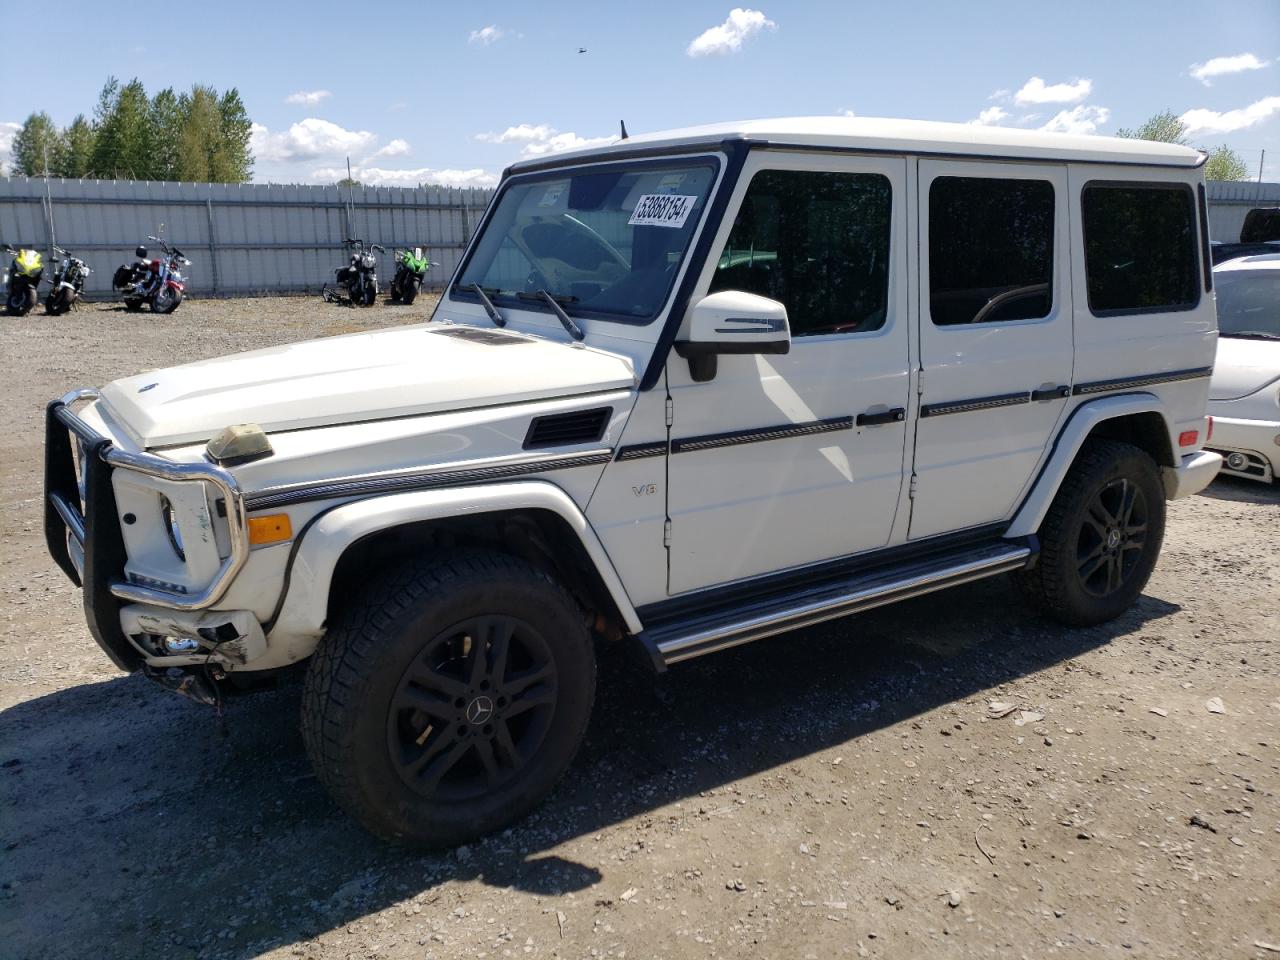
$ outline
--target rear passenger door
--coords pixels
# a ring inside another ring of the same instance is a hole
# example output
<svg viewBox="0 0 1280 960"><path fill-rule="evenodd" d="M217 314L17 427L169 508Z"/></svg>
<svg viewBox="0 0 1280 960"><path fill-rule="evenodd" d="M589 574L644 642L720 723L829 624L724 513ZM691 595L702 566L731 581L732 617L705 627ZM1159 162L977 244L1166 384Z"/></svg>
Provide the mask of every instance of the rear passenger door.
<svg viewBox="0 0 1280 960"><path fill-rule="evenodd" d="M921 404L916 431L910 538L916 539L1003 521L1011 515L1035 475L1066 408L1073 368L1067 172L1065 165L921 160L918 167Z"/></svg>

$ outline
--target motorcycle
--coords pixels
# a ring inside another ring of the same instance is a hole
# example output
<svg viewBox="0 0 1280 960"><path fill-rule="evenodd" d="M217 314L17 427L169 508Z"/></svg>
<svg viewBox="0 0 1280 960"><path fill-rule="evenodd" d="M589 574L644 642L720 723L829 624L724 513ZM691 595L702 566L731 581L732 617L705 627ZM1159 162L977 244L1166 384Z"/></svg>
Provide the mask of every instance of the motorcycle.
<svg viewBox="0 0 1280 960"><path fill-rule="evenodd" d="M36 250L28 248L16 249L5 243L3 249L12 259L3 276L3 286L6 296L5 308L7 313L14 316L24 316L33 309L38 299L38 287L43 274L43 263L41 254Z"/></svg>
<svg viewBox="0 0 1280 960"><path fill-rule="evenodd" d="M413 304L424 280L426 271L434 264L424 256L421 246L410 249L405 249L398 257L396 273L390 286L390 296L393 303Z"/></svg>
<svg viewBox="0 0 1280 960"><path fill-rule="evenodd" d="M367 244L362 239L348 239L343 242L343 248L352 247L349 265L335 270L335 277L338 290L332 290L325 284L321 292L324 302L339 303L354 306L370 306L374 304L377 294L376 258L372 251L386 252L381 244Z"/></svg>
<svg viewBox="0 0 1280 960"><path fill-rule="evenodd" d="M123 265L117 269L113 277L113 287L122 295L125 308L132 312L139 311L146 302L153 313L172 314L183 300L185 284L180 268L192 263L182 252L161 238L149 236L149 240L160 244L164 254L163 258L148 259L148 249L144 246L137 247L134 254L139 258L135 263Z"/></svg>
<svg viewBox="0 0 1280 960"><path fill-rule="evenodd" d="M62 257L52 278L52 286L45 300L45 309L47 314L55 316L69 311L82 292L86 279L92 270L84 261L71 255L69 251L55 245L53 250Z"/></svg>

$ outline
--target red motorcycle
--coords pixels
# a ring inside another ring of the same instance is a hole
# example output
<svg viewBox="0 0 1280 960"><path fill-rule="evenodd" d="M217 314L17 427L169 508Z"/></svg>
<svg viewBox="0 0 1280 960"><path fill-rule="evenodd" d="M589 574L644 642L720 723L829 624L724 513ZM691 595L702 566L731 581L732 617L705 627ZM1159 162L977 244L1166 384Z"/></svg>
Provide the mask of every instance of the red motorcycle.
<svg viewBox="0 0 1280 960"><path fill-rule="evenodd" d="M141 245L134 251L138 259L133 265L125 264L118 268L113 278L113 287L121 294L127 311L139 311L145 302L153 313L170 314L181 304L185 289L185 281L180 268L192 262L179 250L160 238L152 236L149 240L159 243L164 253L164 258L148 259L147 247Z"/></svg>

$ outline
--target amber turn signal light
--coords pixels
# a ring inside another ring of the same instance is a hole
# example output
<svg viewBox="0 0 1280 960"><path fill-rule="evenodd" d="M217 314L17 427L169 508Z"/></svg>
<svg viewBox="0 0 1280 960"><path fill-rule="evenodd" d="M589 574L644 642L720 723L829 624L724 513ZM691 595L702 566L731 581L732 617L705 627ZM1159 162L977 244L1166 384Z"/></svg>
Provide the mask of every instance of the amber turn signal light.
<svg viewBox="0 0 1280 960"><path fill-rule="evenodd" d="M250 545L265 545L288 541L292 538L291 522L288 514L271 515L248 518L248 537Z"/></svg>

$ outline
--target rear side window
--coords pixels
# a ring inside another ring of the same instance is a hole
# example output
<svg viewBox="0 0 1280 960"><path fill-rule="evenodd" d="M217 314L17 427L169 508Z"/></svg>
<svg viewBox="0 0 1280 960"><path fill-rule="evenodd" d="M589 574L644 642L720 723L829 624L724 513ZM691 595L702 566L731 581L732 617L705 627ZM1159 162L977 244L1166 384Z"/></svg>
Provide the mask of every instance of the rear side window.
<svg viewBox="0 0 1280 960"><path fill-rule="evenodd" d="M1190 309L1198 303L1197 241L1193 196L1188 187L1176 184L1092 183L1085 185L1081 199L1088 298L1091 311L1099 316Z"/></svg>
<svg viewBox="0 0 1280 960"><path fill-rule="evenodd" d="M1054 188L1049 181L964 177L937 177L929 190L929 266L930 312L934 325L952 325L1046 318L1052 309L1054 214Z"/></svg>
<svg viewBox="0 0 1280 960"><path fill-rule="evenodd" d="M888 296L891 206L890 180L879 174L766 170L751 179L708 291L739 290L781 301L786 307L793 336L874 331L885 325Z"/></svg>

